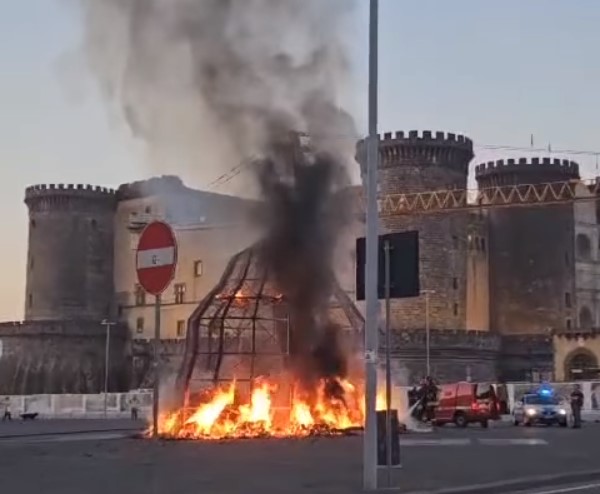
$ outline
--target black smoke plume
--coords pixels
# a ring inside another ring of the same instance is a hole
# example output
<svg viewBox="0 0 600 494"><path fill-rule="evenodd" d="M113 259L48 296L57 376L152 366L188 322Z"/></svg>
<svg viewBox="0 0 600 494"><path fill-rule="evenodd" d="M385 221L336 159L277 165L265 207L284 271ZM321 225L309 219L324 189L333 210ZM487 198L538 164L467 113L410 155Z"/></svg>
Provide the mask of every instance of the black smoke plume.
<svg viewBox="0 0 600 494"><path fill-rule="evenodd" d="M339 328L329 319L329 310L335 277L333 268L336 243L348 217L346 196L339 191L347 182L344 168L334 155L324 152L312 153L310 149L303 148L297 134L278 135L271 145L272 155L258 163L258 177L263 198L261 218L265 234L259 245L260 258L284 295L290 311L290 365L293 373L307 389L314 389L316 380L346 376L347 362L339 341Z"/></svg>

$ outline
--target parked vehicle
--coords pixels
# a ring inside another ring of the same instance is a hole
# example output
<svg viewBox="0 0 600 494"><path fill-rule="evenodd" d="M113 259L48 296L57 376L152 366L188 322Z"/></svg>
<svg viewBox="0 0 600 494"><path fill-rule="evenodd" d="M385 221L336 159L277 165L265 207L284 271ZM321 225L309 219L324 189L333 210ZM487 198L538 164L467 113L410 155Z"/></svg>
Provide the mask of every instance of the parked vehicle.
<svg viewBox="0 0 600 494"><path fill-rule="evenodd" d="M499 420L498 402L494 388L491 384L487 384L464 382L449 384L440 385L437 403L435 407L434 422L437 426L453 422L457 427L466 427L471 423L477 423L486 429L490 420Z"/></svg>
<svg viewBox="0 0 600 494"><path fill-rule="evenodd" d="M538 393L525 394L521 400L515 403L513 414L513 422L515 426L522 424L526 426L531 426L535 424L554 425L558 425L562 427L567 427L568 423L568 405L565 401L551 393Z"/></svg>

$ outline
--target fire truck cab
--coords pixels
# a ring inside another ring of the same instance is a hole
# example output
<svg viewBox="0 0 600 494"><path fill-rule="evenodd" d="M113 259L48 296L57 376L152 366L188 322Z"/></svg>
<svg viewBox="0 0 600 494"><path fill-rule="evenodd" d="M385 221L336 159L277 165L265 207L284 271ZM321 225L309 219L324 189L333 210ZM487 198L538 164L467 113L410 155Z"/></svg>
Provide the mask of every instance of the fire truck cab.
<svg viewBox="0 0 600 494"><path fill-rule="evenodd" d="M479 423L482 427L487 428L489 420L495 420L499 418L496 394L492 384L487 384L463 382L439 385L438 400L435 408L434 421L436 425L442 425L453 422L457 427L465 427L471 423Z"/></svg>

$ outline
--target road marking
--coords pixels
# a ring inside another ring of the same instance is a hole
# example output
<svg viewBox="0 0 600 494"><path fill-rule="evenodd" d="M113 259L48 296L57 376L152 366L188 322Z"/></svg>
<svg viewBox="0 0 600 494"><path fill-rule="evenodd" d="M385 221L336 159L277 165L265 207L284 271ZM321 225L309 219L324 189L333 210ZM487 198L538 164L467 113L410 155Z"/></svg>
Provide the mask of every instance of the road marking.
<svg viewBox="0 0 600 494"><path fill-rule="evenodd" d="M106 432L102 433L79 433L59 434L47 436L9 437L0 439L0 446L6 444L32 444L60 442L92 441L121 439L126 438L131 436L131 433L123 432Z"/></svg>
<svg viewBox="0 0 600 494"><path fill-rule="evenodd" d="M508 438L481 438L477 440L481 445L492 446L543 446L548 445L548 441L541 439L515 438L512 439Z"/></svg>
<svg viewBox="0 0 600 494"><path fill-rule="evenodd" d="M467 446L473 443L470 438L459 439L406 439L400 438L400 447L405 446L413 447L426 446Z"/></svg>
<svg viewBox="0 0 600 494"><path fill-rule="evenodd" d="M543 491L527 491L531 494L558 494L574 492L580 491L587 490L594 488L600 487L600 483L596 483L594 484L590 484L575 486Z"/></svg>

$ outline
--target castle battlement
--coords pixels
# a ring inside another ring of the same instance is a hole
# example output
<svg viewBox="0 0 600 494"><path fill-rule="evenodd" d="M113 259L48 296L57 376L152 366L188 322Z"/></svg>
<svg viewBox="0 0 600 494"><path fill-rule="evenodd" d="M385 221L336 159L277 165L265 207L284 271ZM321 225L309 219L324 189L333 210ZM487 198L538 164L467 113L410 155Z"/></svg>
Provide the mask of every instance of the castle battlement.
<svg viewBox="0 0 600 494"><path fill-rule="evenodd" d="M462 134L426 130L422 131L412 130L408 132L401 131L385 133L379 136L380 168L390 168L406 166L438 166L450 169L466 175L468 171L468 164L473 157L473 141ZM366 159L366 140L361 140L357 145L357 160L363 163Z"/></svg>
<svg viewBox="0 0 600 494"><path fill-rule="evenodd" d="M383 137L379 135L380 144L385 144L390 141L395 142L399 142L403 141L409 144L413 143L430 144L442 144L449 145L458 144L472 148L472 140L461 134L439 131L434 132L429 130L417 131L419 130L412 130L408 132L400 131L383 133Z"/></svg>
<svg viewBox="0 0 600 494"><path fill-rule="evenodd" d="M79 197L88 197L95 198L114 197L117 192L113 189L99 186L95 186L88 184L38 184L26 188L25 193L26 199L58 194L62 195L69 194Z"/></svg>
<svg viewBox="0 0 600 494"><path fill-rule="evenodd" d="M31 211L47 210L79 210L88 212L97 209L115 209L117 200L117 194L115 190L109 188L87 184L40 184L27 187L25 191L25 202Z"/></svg>
<svg viewBox="0 0 600 494"><path fill-rule="evenodd" d="M552 172L560 175L564 175L565 180L575 178L579 178L579 166L576 162L564 159L559 159L546 157L542 158L536 157L531 159L526 158L499 160L480 164L475 167L475 174L477 179L493 176L497 176L505 174L524 173L538 173L545 174Z"/></svg>

